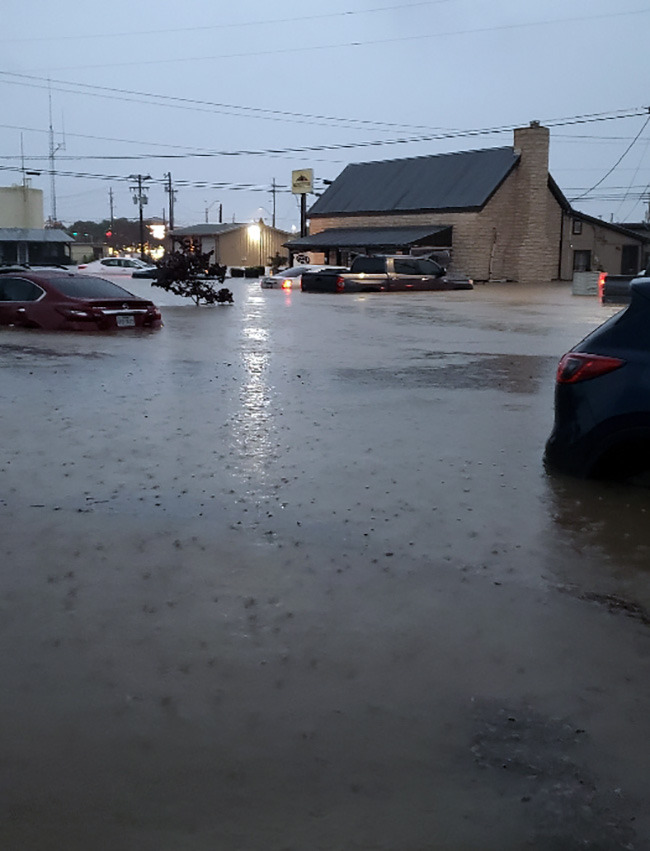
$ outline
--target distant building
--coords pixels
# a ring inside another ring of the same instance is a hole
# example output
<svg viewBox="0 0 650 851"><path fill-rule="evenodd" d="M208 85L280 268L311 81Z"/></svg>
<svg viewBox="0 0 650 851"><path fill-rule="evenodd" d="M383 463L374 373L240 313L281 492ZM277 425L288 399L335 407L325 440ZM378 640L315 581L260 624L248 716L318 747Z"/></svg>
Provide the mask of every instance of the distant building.
<svg viewBox="0 0 650 851"><path fill-rule="evenodd" d="M271 258L278 252L283 255L287 255L287 251L283 247L290 235L288 232L272 227L260 220L256 223L239 223L199 224L193 226L174 229L170 234L176 246L186 240L194 240L205 254L213 250L213 261L231 267L268 266Z"/></svg>
<svg viewBox="0 0 650 851"><path fill-rule="evenodd" d="M44 227L43 200L42 190L32 188L27 184L0 188L0 265L13 264L46 265L71 265L70 245L75 241L62 230Z"/></svg>
<svg viewBox="0 0 650 851"><path fill-rule="evenodd" d="M15 185L7 187L0 187L0 228L33 228L40 229L44 228L44 218L43 191L39 189L34 189L27 183L23 185Z"/></svg>
<svg viewBox="0 0 650 851"><path fill-rule="evenodd" d="M0 265L14 264L43 265L70 265L72 261L70 254L70 247L74 240L63 231L54 229L20 228L0 228Z"/></svg>
<svg viewBox="0 0 650 851"><path fill-rule="evenodd" d="M642 255L650 243L649 235L596 219L574 210L549 173L549 130L534 121L529 127L514 130L514 146L421 157L348 165L309 210L310 235L286 242L293 255L309 251L312 262L346 263L357 253L430 252L449 256L451 267L481 281L507 280L529 283L572 279L574 271L600 270L624 274L640 269Z"/></svg>

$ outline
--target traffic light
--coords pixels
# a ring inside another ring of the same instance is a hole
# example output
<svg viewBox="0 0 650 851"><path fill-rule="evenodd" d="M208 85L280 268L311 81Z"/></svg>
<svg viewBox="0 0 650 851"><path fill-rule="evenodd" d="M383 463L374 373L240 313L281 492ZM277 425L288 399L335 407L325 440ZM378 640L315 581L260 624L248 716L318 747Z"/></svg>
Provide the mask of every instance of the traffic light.
<svg viewBox="0 0 650 851"><path fill-rule="evenodd" d="M107 230L105 234L106 238L111 238L113 234L111 230Z"/></svg>

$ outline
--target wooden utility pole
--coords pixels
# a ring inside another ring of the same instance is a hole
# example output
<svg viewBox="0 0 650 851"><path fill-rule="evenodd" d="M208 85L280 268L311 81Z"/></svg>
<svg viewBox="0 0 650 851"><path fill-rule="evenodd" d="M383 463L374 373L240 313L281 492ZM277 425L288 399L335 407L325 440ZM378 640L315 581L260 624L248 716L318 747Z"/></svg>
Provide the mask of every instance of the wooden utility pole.
<svg viewBox="0 0 650 851"><path fill-rule="evenodd" d="M172 231L174 227L174 206L175 192L173 189L171 171L165 175L167 179L167 183L165 190L169 196L169 230Z"/></svg>
<svg viewBox="0 0 650 851"><path fill-rule="evenodd" d="M276 225L276 182L274 177L272 183L272 225L274 229Z"/></svg>
<svg viewBox="0 0 650 851"><path fill-rule="evenodd" d="M150 175L145 176L139 174L135 175L130 175L130 179L137 181L136 186L131 187L131 191L134 193L133 197L134 203L138 204L139 208L139 240L140 256L142 260L145 260L144 245L145 245L144 234L144 229L143 208L148 202L148 197L144 186L144 182L151 179Z"/></svg>

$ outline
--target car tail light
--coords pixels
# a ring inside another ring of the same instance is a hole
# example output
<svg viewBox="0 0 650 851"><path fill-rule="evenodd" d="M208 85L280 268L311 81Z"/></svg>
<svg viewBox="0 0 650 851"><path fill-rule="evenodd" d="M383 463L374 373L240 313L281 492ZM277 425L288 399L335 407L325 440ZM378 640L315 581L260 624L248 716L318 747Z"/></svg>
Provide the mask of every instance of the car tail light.
<svg viewBox="0 0 650 851"><path fill-rule="evenodd" d="M607 273L601 272L598 278L598 290L599 298L602 302L604 294L605 283L607 277Z"/></svg>
<svg viewBox="0 0 650 851"><path fill-rule="evenodd" d="M82 270L86 268L87 268L87 264L79 264L77 267L78 270Z"/></svg>
<svg viewBox="0 0 650 851"><path fill-rule="evenodd" d="M621 367L626 363L622 359L578 352L569 352L563 356L558 365L556 380L560 384L572 384L592 379L611 372Z"/></svg>
<svg viewBox="0 0 650 851"><path fill-rule="evenodd" d="M292 287L292 283L291 279L284 279L282 282L281 287L284 289L291 289Z"/></svg>
<svg viewBox="0 0 650 851"><path fill-rule="evenodd" d="M336 289L339 293L340 292L344 291L345 284L345 280L342 276L338 276L336 280Z"/></svg>

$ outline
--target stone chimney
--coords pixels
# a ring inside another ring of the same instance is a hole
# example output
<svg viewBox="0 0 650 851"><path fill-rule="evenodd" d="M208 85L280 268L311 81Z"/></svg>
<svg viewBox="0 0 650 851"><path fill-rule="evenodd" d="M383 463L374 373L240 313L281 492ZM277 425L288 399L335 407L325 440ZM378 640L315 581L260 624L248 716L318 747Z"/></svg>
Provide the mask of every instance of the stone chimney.
<svg viewBox="0 0 650 851"><path fill-rule="evenodd" d="M552 209L551 205L552 197L548 187L549 165L549 129L532 120L529 127L514 129L514 150L521 156L517 170L518 225L517 229L520 233L517 276L520 283L534 283L548 281L555 277L557 264L557 247L550 238Z"/></svg>

